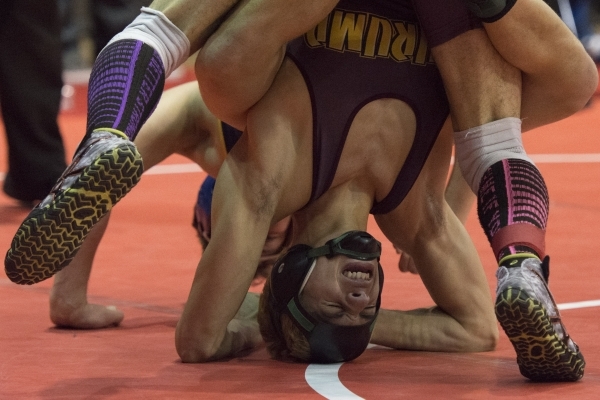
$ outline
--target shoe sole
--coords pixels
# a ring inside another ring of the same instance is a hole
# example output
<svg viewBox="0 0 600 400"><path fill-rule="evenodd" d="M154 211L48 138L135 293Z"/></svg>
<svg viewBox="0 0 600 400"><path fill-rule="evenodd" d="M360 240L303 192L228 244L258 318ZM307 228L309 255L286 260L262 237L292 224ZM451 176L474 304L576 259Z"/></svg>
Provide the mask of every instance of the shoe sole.
<svg viewBox="0 0 600 400"><path fill-rule="evenodd" d="M5 258L5 270L9 279L17 284L30 285L48 279L70 263L82 244L84 239L95 224L122 198L138 183L143 171L143 165L141 157L134 145L130 143L125 143L115 148L100 154L90 165L83 170L76 181L68 189L56 196L48 206L32 211L18 229Z"/></svg>
<svg viewBox="0 0 600 400"><path fill-rule="evenodd" d="M528 296L526 292L518 288L509 287L497 297L495 307L496 315L502 327L509 338L517 354L517 362L522 375L534 381L577 381L583 377L585 365L585 360L580 352L573 353L557 335L554 329L545 309L540 302Z"/></svg>

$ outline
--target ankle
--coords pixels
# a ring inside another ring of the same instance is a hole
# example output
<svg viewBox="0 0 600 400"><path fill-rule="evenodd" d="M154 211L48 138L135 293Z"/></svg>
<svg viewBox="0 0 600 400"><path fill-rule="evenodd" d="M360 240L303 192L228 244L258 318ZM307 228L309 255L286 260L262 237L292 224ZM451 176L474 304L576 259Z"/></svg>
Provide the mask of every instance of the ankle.
<svg viewBox="0 0 600 400"><path fill-rule="evenodd" d="M49 299L50 315L53 322L55 322L55 318L62 320L69 318L74 311L87 305L87 294L85 291L75 290L67 285L60 285L55 283L50 291Z"/></svg>

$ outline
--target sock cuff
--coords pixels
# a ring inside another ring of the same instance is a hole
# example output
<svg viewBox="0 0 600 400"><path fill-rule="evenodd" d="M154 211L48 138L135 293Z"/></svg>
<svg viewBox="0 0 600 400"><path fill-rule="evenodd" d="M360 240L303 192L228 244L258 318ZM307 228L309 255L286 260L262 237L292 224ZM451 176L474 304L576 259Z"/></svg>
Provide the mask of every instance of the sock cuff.
<svg viewBox="0 0 600 400"><path fill-rule="evenodd" d="M147 7L142 7L140 15L121 32L113 37L102 51L114 42L129 39L138 40L152 47L159 55L163 63L166 78L189 57L190 47L190 42L186 35L161 12Z"/></svg>

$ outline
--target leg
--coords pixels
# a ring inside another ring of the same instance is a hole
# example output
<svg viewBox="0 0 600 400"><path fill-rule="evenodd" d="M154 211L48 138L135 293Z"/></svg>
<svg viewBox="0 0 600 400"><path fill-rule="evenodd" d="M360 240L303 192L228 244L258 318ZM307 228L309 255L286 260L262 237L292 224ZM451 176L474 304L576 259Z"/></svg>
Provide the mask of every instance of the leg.
<svg viewBox="0 0 600 400"><path fill-rule="evenodd" d="M217 170L223 158L216 149L215 138L217 134L218 121L208 111L202 102L196 82L191 82L166 91L155 112L141 130L135 142L147 168L154 166L172 154L177 153L187 156L209 170ZM50 315L52 322L58 326L83 329L99 329L119 324L124 317L123 312L113 307L87 303L87 288L95 254L108 223L108 215L92 228L80 250L68 266L56 274L50 296Z"/></svg>
<svg viewBox="0 0 600 400"><path fill-rule="evenodd" d="M548 207L547 189L540 173L527 156L521 144L521 124L519 118L521 108L520 71L504 61L499 52L478 31L458 37L433 49L434 56L447 86L455 129L463 130L455 133L457 159L468 184L478 196L479 217L500 265L496 309L498 318L517 351L517 358L522 374L534 380L577 380L582 376L585 363L575 344L569 338L560 322L557 310L546 285L544 266L539 260L544 257L544 241ZM501 28L526 9L520 5L537 4L535 0L520 0L513 8L485 27ZM518 66L535 75L535 56ZM467 42L471 42L473 54L484 55L483 59L477 59L462 52L470 47ZM459 81L478 86L474 89L468 86L461 92ZM527 337L536 338L542 345L532 346ZM527 23L539 29L539 25L533 24L530 17ZM542 356L532 353L539 350ZM506 312L507 308L511 308L512 314Z"/></svg>
<svg viewBox="0 0 600 400"><path fill-rule="evenodd" d="M457 95L452 100L455 129L462 130L509 116L521 116L524 131L567 117L584 106L596 88L597 76L596 68L576 39L550 8L540 1L519 0L504 17L495 22L484 25L493 46L480 34L471 33L472 41L457 39L435 49L436 58L441 65L450 96ZM462 180L455 173L449 183L447 197L453 210L460 208L468 213L469 195L456 184ZM521 114L515 113L516 99L515 91L508 93L508 84L517 87L518 78L515 69L505 63L503 59L521 70L522 79ZM483 91L479 89L481 79L470 79L484 72L477 65L491 65L491 70L484 79ZM470 66L463 62L444 62L444 58L450 60L471 58L474 70L464 71ZM492 100L484 93L494 93L496 97ZM482 55L477 59L468 53ZM487 50L484 54L475 48Z"/></svg>
<svg viewBox="0 0 600 400"><path fill-rule="evenodd" d="M87 298L88 282L96 250L105 231L109 220L108 216L99 222L91 231L81 249L74 258L70 266L56 273L50 295L50 319L56 326L83 329L95 329L118 325L124 317L124 313L114 307L88 303Z"/></svg>
<svg viewBox="0 0 600 400"><path fill-rule="evenodd" d="M59 14L56 1L39 2L28 0L22 1L3 1L2 23L0 21L0 99L8 146L8 170L4 183L4 190L9 196L29 204L36 200L42 200L48 193L66 166L65 159L65 152L57 121L61 97L62 81L62 68Z"/></svg>
<svg viewBox="0 0 600 400"><path fill-rule="evenodd" d="M5 260L6 275L17 284L32 284L48 278L70 263L91 228L138 182L143 170L141 157L131 142L158 102L165 77L188 57L190 51L198 48L214 28L213 24L228 11L235 1L204 2L156 0L151 9L147 9L106 47L95 62L90 79L88 102L88 123L85 137L71 165L63 174L52 192L26 219L17 232ZM39 232L46 232L50 238L41 250L39 246Z"/></svg>
<svg viewBox="0 0 600 400"><path fill-rule="evenodd" d="M523 87L521 117L523 121L523 129L527 130L565 118L582 109L596 90L598 83L597 67L581 43L553 11L541 0L518 0L509 12L495 23L483 24L491 42L503 58L509 63L522 71L523 77Z"/></svg>
<svg viewBox="0 0 600 400"><path fill-rule="evenodd" d="M259 100L270 86L281 63L285 50L285 46L288 41L301 35L319 23L338 3L334 0L289 1L284 4L273 0L244 0L235 9L226 20L210 38L200 52L196 62L196 73L204 100L211 111L219 118L241 130L244 129L246 111Z"/></svg>

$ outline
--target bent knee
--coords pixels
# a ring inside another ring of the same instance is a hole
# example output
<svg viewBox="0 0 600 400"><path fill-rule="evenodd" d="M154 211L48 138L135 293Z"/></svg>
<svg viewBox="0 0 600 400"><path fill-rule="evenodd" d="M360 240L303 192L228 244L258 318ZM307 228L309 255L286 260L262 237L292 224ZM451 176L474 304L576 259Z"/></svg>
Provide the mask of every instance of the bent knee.
<svg viewBox="0 0 600 400"><path fill-rule="evenodd" d="M579 111L585 107L598 88L598 70L596 65L590 57L586 55L580 61L575 63L572 68L570 74L568 74L560 85L557 85L556 101L562 105L563 110L566 115L571 115Z"/></svg>
<svg viewBox="0 0 600 400"><path fill-rule="evenodd" d="M236 103L237 99L236 92L236 83L240 81L240 77L241 73L238 68L240 62L233 53L217 48L214 49L209 46L200 51L197 56L195 64L195 72L202 96L207 107L212 113L220 119L232 123L230 115L242 112Z"/></svg>
<svg viewBox="0 0 600 400"><path fill-rule="evenodd" d="M591 58L589 58L582 69L582 71L575 86L572 90L573 96L575 99L575 104L572 106L578 111L587 105L589 101L596 91L598 87L598 83L599 79L598 74L598 68Z"/></svg>
<svg viewBox="0 0 600 400"><path fill-rule="evenodd" d="M195 73L205 101L228 97L226 102L235 104L238 96L243 96L249 90L247 82L250 78L248 68L253 61L250 57L256 59L257 55L251 53L252 43L248 33L237 29L232 29L221 30L212 36L202 49L198 52L195 63Z"/></svg>
<svg viewBox="0 0 600 400"><path fill-rule="evenodd" d="M280 66L285 54L285 46L263 48L258 46L250 34L246 33L242 35L237 32L220 33L213 38L201 49L196 58L195 71L202 95L208 108L219 118L231 124L243 125L247 111L262 98L272 83Z"/></svg>

